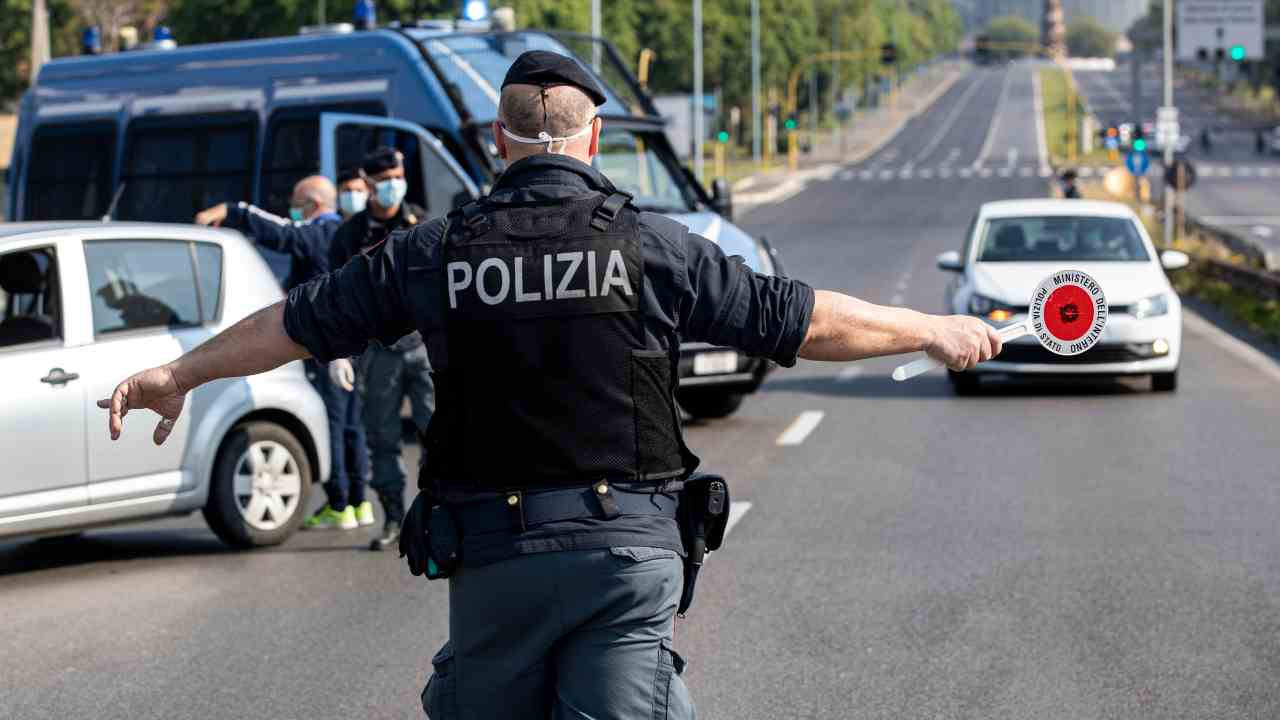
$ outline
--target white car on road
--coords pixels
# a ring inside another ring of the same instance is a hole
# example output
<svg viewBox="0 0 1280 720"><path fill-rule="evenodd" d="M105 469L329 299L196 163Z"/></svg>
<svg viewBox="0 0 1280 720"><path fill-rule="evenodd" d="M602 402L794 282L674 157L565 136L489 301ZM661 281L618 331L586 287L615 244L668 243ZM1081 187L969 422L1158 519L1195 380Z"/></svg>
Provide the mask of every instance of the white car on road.
<svg viewBox="0 0 1280 720"><path fill-rule="evenodd" d="M165 445L156 447L151 438L158 416L148 410L132 413L118 442L108 438L106 413L94 404L130 374L172 360L246 315L283 298L281 290L258 253L237 233L185 225L74 222L0 224L0 439L0 537L74 533L87 527L202 510L212 529L227 543L242 547L280 543L301 523L312 484L327 477L330 454L325 406L297 362L252 378L216 381L191 392L182 415Z"/></svg>
<svg viewBox="0 0 1280 720"><path fill-rule="evenodd" d="M1054 271L1073 268L1093 276L1103 288L1110 310L1108 324L1096 347L1076 356L1059 356L1041 347L1034 337L1027 336L1006 344L1001 355L969 372L948 374L958 394L976 389L982 374L1061 374L1150 375L1154 391L1176 390L1180 354L1182 319L1180 301L1164 272L1187 266L1189 257L1177 250L1157 253L1141 222L1127 206L1115 203L1077 200L1041 199L984 203L971 223L962 250L943 253L936 260L939 268L956 274L947 288L945 302L950 313L978 315L998 327L1026 318L1033 288Z"/></svg>

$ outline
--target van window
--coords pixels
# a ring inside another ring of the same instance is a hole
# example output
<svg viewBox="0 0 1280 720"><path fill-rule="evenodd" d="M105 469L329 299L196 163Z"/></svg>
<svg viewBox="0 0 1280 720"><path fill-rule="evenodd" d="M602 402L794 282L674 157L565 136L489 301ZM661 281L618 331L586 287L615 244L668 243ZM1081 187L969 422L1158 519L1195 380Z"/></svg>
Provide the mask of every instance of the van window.
<svg viewBox="0 0 1280 720"><path fill-rule="evenodd" d="M268 128L263 167L259 206L280 216L287 216L289 201L293 186L299 179L319 172L319 114L323 112L338 112L355 114L385 116L385 108L381 103L369 102L281 109L272 114Z"/></svg>
<svg viewBox="0 0 1280 720"><path fill-rule="evenodd" d="M213 243L199 242L194 243L197 275L199 283L200 301L203 323L215 322L220 315L220 305L223 269L221 246Z"/></svg>
<svg viewBox="0 0 1280 720"><path fill-rule="evenodd" d="M83 243L92 303L92 314L95 336L150 327L178 327L199 325L200 321L200 300L198 296L191 243L179 241L109 240Z"/></svg>
<svg viewBox="0 0 1280 720"><path fill-rule="evenodd" d="M111 184L116 143L116 126L112 123L48 125L37 127L32 141L25 196L23 218L29 220L63 220L98 219L106 212L112 196Z"/></svg>
<svg viewBox="0 0 1280 720"><path fill-rule="evenodd" d="M117 214L120 219L177 222L190 222L196 212L220 202L245 200L251 197L255 154L257 115L238 115L168 118L161 121L138 121L129 126L121 181L125 184Z"/></svg>
<svg viewBox="0 0 1280 720"><path fill-rule="evenodd" d="M408 187L406 201L429 209L421 171L423 167L420 143L416 135L402 130L376 125L344 124L338 126L336 136L336 162L338 169L359 165L365 155L375 148L382 146L394 147L403 154Z"/></svg>

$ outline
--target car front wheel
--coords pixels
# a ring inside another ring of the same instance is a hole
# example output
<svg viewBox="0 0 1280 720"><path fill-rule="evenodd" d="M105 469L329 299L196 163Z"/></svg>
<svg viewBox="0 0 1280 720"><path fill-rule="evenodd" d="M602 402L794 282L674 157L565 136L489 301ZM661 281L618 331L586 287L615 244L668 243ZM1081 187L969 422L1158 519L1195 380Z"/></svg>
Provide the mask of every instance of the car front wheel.
<svg viewBox="0 0 1280 720"><path fill-rule="evenodd" d="M1178 376L1177 369L1171 372L1159 373L1153 373L1151 377L1151 386L1153 391L1158 392L1171 392L1177 390L1178 380Z"/></svg>
<svg viewBox="0 0 1280 720"><path fill-rule="evenodd" d="M680 392L677 396L680 405L689 415L699 419L714 419L727 417L738 410L744 399L744 394L738 393L701 389Z"/></svg>
<svg viewBox="0 0 1280 720"><path fill-rule="evenodd" d="M211 529L225 542L235 547L244 548L279 544L289 537L302 522L312 482L312 471L307 454L298 439L285 428L272 422L254 421L235 426L225 439L216 459L204 515Z"/></svg>

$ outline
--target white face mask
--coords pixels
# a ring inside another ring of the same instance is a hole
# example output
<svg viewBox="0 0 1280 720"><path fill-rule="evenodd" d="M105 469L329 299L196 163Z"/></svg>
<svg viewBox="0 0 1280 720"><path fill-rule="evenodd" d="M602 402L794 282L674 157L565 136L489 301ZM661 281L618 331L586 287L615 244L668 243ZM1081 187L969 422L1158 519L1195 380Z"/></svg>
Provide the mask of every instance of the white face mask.
<svg viewBox="0 0 1280 720"><path fill-rule="evenodd" d="M368 197L368 192L361 190L350 190L339 193L339 208L344 215L350 216L360 212L365 209Z"/></svg>
<svg viewBox="0 0 1280 720"><path fill-rule="evenodd" d="M407 181L403 178L389 178L376 183L375 188L377 205L385 209L390 209L398 205L403 199L407 191Z"/></svg>
<svg viewBox="0 0 1280 720"><path fill-rule="evenodd" d="M546 143L546 152L563 154L565 148L570 141L589 134L594 126L594 119L580 130L570 135L554 137L545 131L540 131L537 138L530 138L517 135L511 132L504 124L499 125L504 137L522 144L531 144L538 145ZM560 143L560 150L556 151L553 147L555 143Z"/></svg>

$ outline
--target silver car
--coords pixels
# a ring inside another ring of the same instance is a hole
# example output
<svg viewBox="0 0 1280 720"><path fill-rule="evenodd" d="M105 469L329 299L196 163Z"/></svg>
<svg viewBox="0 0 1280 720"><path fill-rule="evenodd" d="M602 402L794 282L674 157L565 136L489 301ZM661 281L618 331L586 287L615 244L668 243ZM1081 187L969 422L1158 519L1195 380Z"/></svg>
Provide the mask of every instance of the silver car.
<svg viewBox="0 0 1280 720"><path fill-rule="evenodd" d="M0 224L0 448L0 537L73 533L90 526L201 511L216 534L232 546L245 547L281 543L301 524L312 484L327 477L330 454L325 409L298 362L255 377L215 382L193 391L169 441L157 448L150 439L157 415L142 410L125 420L136 427L113 443L108 435L105 413L95 401L109 396L117 383L138 370L170 361L243 317L282 298L281 290L260 256L244 238L234 232L182 225L77 222Z"/></svg>

